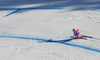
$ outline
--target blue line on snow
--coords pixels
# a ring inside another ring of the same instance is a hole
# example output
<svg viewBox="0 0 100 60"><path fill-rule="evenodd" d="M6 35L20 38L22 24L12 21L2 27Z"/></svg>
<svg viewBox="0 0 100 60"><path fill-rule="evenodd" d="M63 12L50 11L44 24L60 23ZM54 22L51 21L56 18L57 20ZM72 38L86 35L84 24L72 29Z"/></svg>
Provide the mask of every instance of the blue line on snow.
<svg viewBox="0 0 100 60"><path fill-rule="evenodd" d="M4 36L0 35L0 37L7 38L11 38L24 39L34 40L47 42L52 42L62 44L71 46L76 47L77 47L89 50L93 51L98 52L100 53L100 49L97 49L89 47L79 45L75 44L68 43L59 41L50 40L50 41L47 39L34 38L29 37L25 37L13 36Z"/></svg>
<svg viewBox="0 0 100 60"><path fill-rule="evenodd" d="M60 10L61 9L65 9L63 8L0 8L0 10L12 10L23 9L56 9Z"/></svg>
<svg viewBox="0 0 100 60"><path fill-rule="evenodd" d="M19 11L21 9L18 9L4 16L5 17L6 17Z"/></svg>
<svg viewBox="0 0 100 60"><path fill-rule="evenodd" d="M64 8L0 8L0 10L16 10L4 16L5 17L6 17L19 11L19 10L23 10L34 9L58 9L59 10Z"/></svg>
<svg viewBox="0 0 100 60"><path fill-rule="evenodd" d="M32 8L0 8L0 10L13 10L22 9L20 10L24 9L23 10L36 9L55 9L59 10L64 9L68 9L66 8L44 8L34 7ZM93 11L100 11L100 9L78 9L74 8L71 10L80 10Z"/></svg>
<svg viewBox="0 0 100 60"><path fill-rule="evenodd" d="M56 10L67 9L65 8L43 8L36 7L32 8L0 8L0 10L15 10L15 11L8 14L3 17L6 17L19 11L19 10L23 10L36 9L58 9ZM100 11L100 10L96 10L88 9L82 9L82 10L95 11ZM75 9L71 9L74 10L75 10ZM81 10L80 8L79 10ZM76 9L76 10L77 10L78 9Z"/></svg>

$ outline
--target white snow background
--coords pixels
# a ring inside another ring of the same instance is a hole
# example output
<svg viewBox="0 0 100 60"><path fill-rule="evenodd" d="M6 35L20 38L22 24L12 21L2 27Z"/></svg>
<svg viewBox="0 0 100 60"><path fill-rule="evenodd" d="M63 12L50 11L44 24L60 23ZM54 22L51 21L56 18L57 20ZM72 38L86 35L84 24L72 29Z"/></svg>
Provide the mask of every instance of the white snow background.
<svg viewBox="0 0 100 60"><path fill-rule="evenodd" d="M98 0L0 0L0 60L100 60L100 1ZM91 36L95 38L89 38L86 40L81 39L71 40L70 36L74 35L73 34L72 30L73 28L75 29L79 29L81 34ZM63 42L60 41L65 41Z"/></svg>

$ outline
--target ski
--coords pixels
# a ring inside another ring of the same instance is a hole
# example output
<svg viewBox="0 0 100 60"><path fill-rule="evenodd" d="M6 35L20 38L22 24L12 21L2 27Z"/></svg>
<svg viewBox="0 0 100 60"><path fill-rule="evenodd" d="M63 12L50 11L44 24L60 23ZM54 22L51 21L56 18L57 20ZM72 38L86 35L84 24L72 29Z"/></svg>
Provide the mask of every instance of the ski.
<svg viewBox="0 0 100 60"><path fill-rule="evenodd" d="M87 36L85 35L82 37L93 38L92 36Z"/></svg>

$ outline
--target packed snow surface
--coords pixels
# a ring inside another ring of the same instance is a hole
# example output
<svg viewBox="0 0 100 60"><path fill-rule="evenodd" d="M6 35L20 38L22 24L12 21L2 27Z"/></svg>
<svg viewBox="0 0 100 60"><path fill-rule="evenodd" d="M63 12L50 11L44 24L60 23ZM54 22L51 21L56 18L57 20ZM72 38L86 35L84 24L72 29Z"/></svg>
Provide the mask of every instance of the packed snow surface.
<svg viewBox="0 0 100 60"><path fill-rule="evenodd" d="M18 0L0 0L0 42L0 60L100 60L100 13L99 8L100 1L98 0L88 0L80 1L80 0L76 2L73 0L69 1L71 0L66 1L64 0L59 1L53 0L44 1L46 0L41 1L41 0ZM72 28L77 29L79 29L81 34L94 37L95 38L87 38L87 40L82 39L78 39L72 40L71 37L73 34ZM46 8L47 9L42 9L42 8ZM14 8L16 9L11 9ZM64 9L59 9L62 8ZM68 3L70 4L67 4ZM53 9L50 9L51 8ZM88 8L90 9L87 9Z"/></svg>

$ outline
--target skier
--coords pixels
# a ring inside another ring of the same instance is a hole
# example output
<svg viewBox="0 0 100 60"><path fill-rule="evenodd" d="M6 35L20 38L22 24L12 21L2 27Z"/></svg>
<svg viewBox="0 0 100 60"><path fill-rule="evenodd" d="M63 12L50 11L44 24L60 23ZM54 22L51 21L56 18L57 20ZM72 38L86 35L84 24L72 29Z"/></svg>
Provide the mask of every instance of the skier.
<svg viewBox="0 0 100 60"><path fill-rule="evenodd" d="M73 39L76 38L80 39L83 38L84 35L82 35L79 33L79 29L77 30L73 29L74 34L73 35Z"/></svg>

